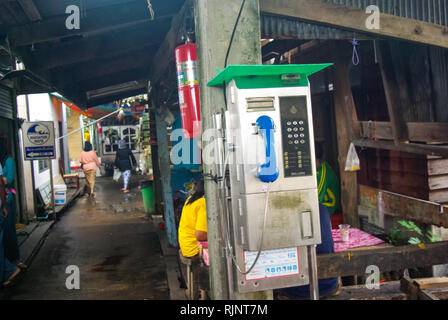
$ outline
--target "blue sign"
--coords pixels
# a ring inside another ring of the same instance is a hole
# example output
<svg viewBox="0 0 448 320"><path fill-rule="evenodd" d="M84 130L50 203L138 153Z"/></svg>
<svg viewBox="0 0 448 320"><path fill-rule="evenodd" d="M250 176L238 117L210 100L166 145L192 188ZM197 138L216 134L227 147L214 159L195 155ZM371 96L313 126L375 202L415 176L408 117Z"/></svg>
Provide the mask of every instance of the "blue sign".
<svg viewBox="0 0 448 320"><path fill-rule="evenodd" d="M43 122L26 122L22 125L23 135L24 154L25 160L56 159L56 154L55 143L54 126L53 122L49 121Z"/></svg>
<svg viewBox="0 0 448 320"><path fill-rule="evenodd" d="M42 159L55 158L55 151L53 147L29 147L25 148L25 157L27 158Z"/></svg>

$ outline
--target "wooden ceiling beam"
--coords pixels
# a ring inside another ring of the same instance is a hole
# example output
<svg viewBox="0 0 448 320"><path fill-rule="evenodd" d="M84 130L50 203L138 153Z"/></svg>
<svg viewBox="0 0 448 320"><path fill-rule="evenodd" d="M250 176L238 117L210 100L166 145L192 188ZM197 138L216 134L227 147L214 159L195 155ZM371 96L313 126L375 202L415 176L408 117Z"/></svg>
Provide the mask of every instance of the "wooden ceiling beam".
<svg viewBox="0 0 448 320"><path fill-rule="evenodd" d="M33 0L18 0L19 3L29 20L33 22L42 20L42 17Z"/></svg>
<svg viewBox="0 0 448 320"><path fill-rule="evenodd" d="M163 32L160 32L162 26L158 27L159 32L150 32L149 23L142 24L143 28L133 29L132 30L126 29L122 30L98 37L91 37L84 39L65 42L55 45L42 45L33 51L29 51L32 62L32 67L41 70L51 69L59 67L67 66L96 59L105 59L113 55L123 54L150 46L158 46L163 39Z"/></svg>
<svg viewBox="0 0 448 320"><path fill-rule="evenodd" d="M361 31L383 37L388 37L441 47L448 48L448 28L443 26L382 13L380 16L380 30L366 28L366 21L370 15L363 10L338 4L334 4L319 0L259 0L261 12L269 14L286 16L320 24L357 31Z"/></svg>
<svg viewBox="0 0 448 320"><path fill-rule="evenodd" d="M152 83L158 83L159 79L163 77L165 71L168 67L174 60L174 51L177 44L180 39L179 36L179 31L181 27L185 17L187 16L189 8L193 5L191 0L186 0L183 6L176 16L172 19L171 27L166 36L155 56L153 65L151 69L151 73L150 78ZM167 58L167 52L171 54Z"/></svg>
<svg viewBox="0 0 448 320"><path fill-rule="evenodd" d="M118 74L141 67L145 67L151 64L153 55L147 47L142 47L144 48L107 59L96 59L84 64L78 64L71 66L68 68L56 69L52 72L54 81L62 86L69 84L76 85L90 81L93 79L111 75L112 74Z"/></svg>
<svg viewBox="0 0 448 320"><path fill-rule="evenodd" d="M66 20L70 15L63 15L52 19L17 27L11 28L8 33L10 40L14 47L18 47L23 46L58 40L65 37L82 36L104 33L131 26L146 23L150 21L150 15L145 1L136 1L124 4L92 9L87 12L87 17L81 18L80 29L72 29L70 30L66 28ZM154 21L169 19L174 15L166 10L166 12L159 12Z"/></svg>
<svg viewBox="0 0 448 320"><path fill-rule="evenodd" d="M145 87L147 86L135 89L130 89L120 93L116 94L114 94L99 98L87 100L85 107L87 108L96 106L108 103L119 100L125 98L147 93L147 88Z"/></svg>
<svg viewBox="0 0 448 320"><path fill-rule="evenodd" d="M122 72L117 72L106 75L96 77L89 80L78 83L73 83L67 82L63 88L66 91L68 91L80 96L86 96L87 91L95 90L128 82L133 81L142 81L148 79L149 70L149 66L142 65L132 69Z"/></svg>

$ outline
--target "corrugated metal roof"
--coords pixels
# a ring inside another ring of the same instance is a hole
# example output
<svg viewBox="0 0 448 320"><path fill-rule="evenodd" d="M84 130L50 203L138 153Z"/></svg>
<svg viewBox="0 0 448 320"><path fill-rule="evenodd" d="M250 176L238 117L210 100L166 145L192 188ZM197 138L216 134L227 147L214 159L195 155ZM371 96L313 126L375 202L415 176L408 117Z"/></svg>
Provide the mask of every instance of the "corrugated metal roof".
<svg viewBox="0 0 448 320"><path fill-rule="evenodd" d="M8 88L1 85L0 86L0 116L9 119L13 119L14 116L13 111L13 106L14 106L12 90Z"/></svg>
<svg viewBox="0 0 448 320"><path fill-rule="evenodd" d="M311 39L334 40L352 39L355 35L359 40L360 36L360 33L346 30L314 24L304 22L296 19L270 15L261 13L261 34L262 38L267 39L275 38L276 39L300 39L307 40ZM362 38L371 38L367 35L363 35Z"/></svg>
<svg viewBox="0 0 448 320"><path fill-rule="evenodd" d="M326 2L336 4L344 5L348 7L352 7L364 9L371 5L379 6L380 12L405 18L417 20L440 25L448 26L448 0L323 0Z"/></svg>

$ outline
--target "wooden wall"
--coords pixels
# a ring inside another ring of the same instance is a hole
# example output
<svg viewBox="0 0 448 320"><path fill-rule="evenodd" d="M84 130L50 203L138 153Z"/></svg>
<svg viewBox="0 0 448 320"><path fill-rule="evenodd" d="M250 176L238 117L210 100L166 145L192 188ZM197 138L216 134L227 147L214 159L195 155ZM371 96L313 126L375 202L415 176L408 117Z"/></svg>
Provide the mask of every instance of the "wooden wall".
<svg viewBox="0 0 448 320"><path fill-rule="evenodd" d="M400 152L375 149L363 149L358 152L361 162L361 170L358 174L359 183L368 186L424 200L429 200L429 192L427 166L427 161L426 156Z"/></svg>
<svg viewBox="0 0 448 320"><path fill-rule="evenodd" d="M401 105L394 109L406 122L448 122L448 50L392 40L373 41L367 40L359 42L358 50L360 62L356 67L351 61L353 49L349 41L339 41L342 55L349 69L350 79L357 116L360 121L390 121L386 98L379 64L378 53L380 52L385 65L393 68ZM408 153L376 149L358 149L362 169L358 174L358 184L392 192L419 199L432 201L448 205L448 159ZM330 163L337 169L339 153L335 139L337 135L337 128L335 128L334 91L330 89L335 80L333 67L310 78L312 89L313 110L316 139L323 142L328 152ZM313 63L334 62L331 41L319 41L305 50L298 50L296 55L292 57L291 63Z"/></svg>
<svg viewBox="0 0 448 320"><path fill-rule="evenodd" d="M429 192L428 200L439 203L448 205L448 159L446 159L439 157L428 156L427 165Z"/></svg>

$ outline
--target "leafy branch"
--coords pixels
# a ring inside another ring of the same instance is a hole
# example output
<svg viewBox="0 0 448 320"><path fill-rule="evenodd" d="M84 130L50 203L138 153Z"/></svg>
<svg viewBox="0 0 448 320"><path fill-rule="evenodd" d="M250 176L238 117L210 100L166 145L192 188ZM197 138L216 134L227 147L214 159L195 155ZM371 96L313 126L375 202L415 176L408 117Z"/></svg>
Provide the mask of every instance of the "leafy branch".
<svg viewBox="0 0 448 320"><path fill-rule="evenodd" d="M419 236L423 237L426 242L431 242L429 243L441 241L440 240L440 239L437 235L430 231L427 231L425 235L423 232L414 222L410 221L397 221L404 229L405 230L417 233ZM411 237L407 243L416 245L424 243L420 238L416 237Z"/></svg>

